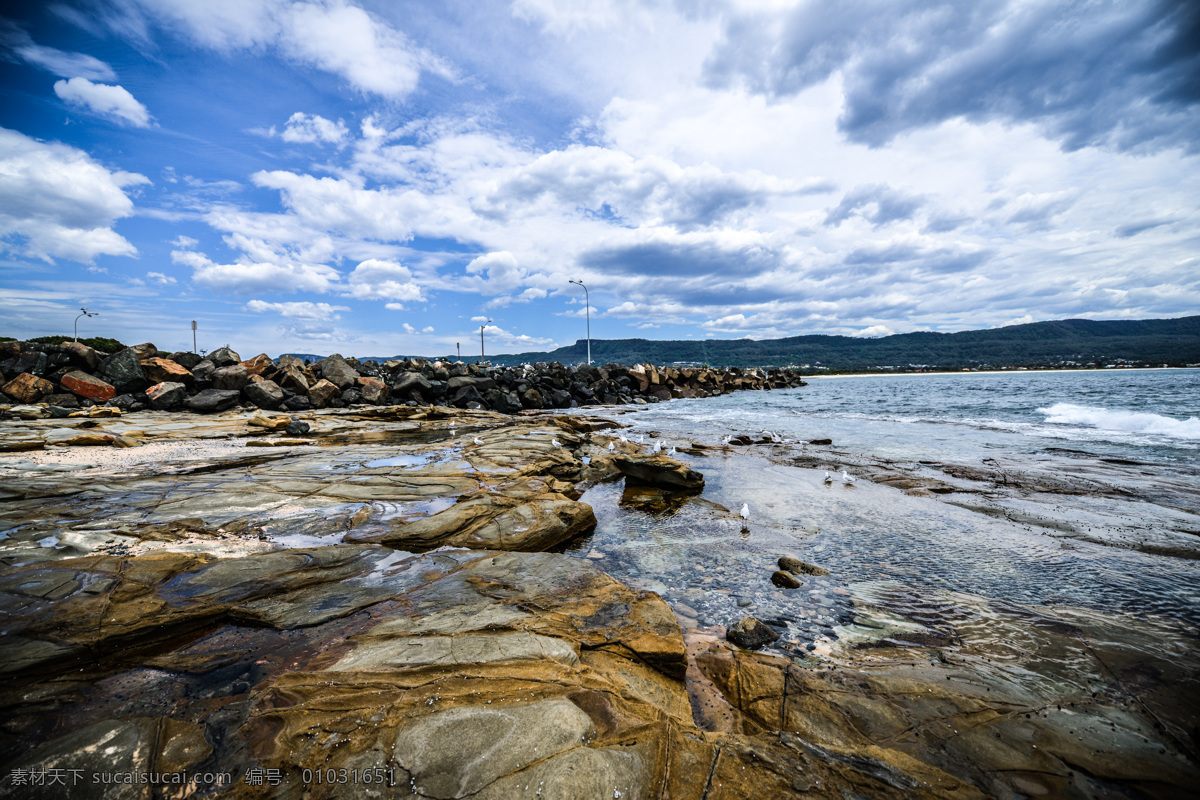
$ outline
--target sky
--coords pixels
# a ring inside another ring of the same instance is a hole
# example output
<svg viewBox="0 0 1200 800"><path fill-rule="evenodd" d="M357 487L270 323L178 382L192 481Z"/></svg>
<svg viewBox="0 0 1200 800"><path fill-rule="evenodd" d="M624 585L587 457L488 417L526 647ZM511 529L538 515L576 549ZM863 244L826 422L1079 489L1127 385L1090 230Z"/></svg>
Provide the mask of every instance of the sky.
<svg viewBox="0 0 1200 800"><path fill-rule="evenodd" d="M1200 4L1186 0L676 0L445 0L106 0L50 2L6 4L0 28L0 336L69 334L82 306L99 315L78 320L80 334L154 343L162 350L191 349L193 319L202 349L231 345L241 353L445 354L478 352L481 326L489 353L546 350L593 338L767 338L818 333L871 337L922 330L955 331L1061 318L1140 319L1200 314Z"/></svg>

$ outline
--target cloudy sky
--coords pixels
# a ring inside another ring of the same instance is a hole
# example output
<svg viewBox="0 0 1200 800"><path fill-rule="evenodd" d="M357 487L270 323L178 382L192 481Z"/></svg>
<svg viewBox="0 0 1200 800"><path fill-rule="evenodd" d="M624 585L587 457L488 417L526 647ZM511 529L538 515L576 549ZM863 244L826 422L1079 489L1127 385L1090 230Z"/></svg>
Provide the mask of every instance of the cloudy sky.
<svg viewBox="0 0 1200 800"><path fill-rule="evenodd" d="M1169 317L1200 313L1200 6L1187 0L677 0L449 0L98 0L15 4L0 22L0 335L25 336L69 332L80 305L101 312L79 330L169 349L191 347L190 319L199 320L201 347L371 355L476 352L481 323L494 351L546 350L584 336L584 281L590 291L591 330L596 338L766 338L812 332L873 336L917 330L950 331L1048 319Z"/></svg>

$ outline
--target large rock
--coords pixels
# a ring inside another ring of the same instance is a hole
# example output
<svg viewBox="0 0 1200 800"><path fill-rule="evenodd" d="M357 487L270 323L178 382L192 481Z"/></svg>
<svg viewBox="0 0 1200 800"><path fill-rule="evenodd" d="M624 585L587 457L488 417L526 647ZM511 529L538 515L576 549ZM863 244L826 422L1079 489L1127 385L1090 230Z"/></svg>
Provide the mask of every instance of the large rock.
<svg viewBox="0 0 1200 800"><path fill-rule="evenodd" d="M112 399L116 394L114 386L91 375L80 371L71 371L64 375L60 381L62 386L76 395L97 403L104 403Z"/></svg>
<svg viewBox="0 0 1200 800"><path fill-rule="evenodd" d="M199 354L189 351L178 351L171 354L168 358L186 369L191 370L204 360Z"/></svg>
<svg viewBox="0 0 1200 800"><path fill-rule="evenodd" d="M307 394L310 386L302 367L292 362L281 368L275 378L276 383L283 389L299 395Z"/></svg>
<svg viewBox="0 0 1200 800"><path fill-rule="evenodd" d="M342 356L337 353L328 357L321 362L321 374L324 379L334 384L339 389L346 389L355 385L360 375L354 368L350 366Z"/></svg>
<svg viewBox="0 0 1200 800"><path fill-rule="evenodd" d="M236 364L217 368L213 373L212 378L214 389L222 390L241 391L247 384L249 380L249 374L246 367Z"/></svg>
<svg viewBox="0 0 1200 800"><path fill-rule="evenodd" d="M395 395L402 397L420 400L426 398L433 384L419 372L407 372L398 376L392 386L392 390Z"/></svg>
<svg viewBox="0 0 1200 800"><path fill-rule="evenodd" d="M234 390L207 389L187 399L184 404L189 410L200 413L212 413L226 410L233 407L240 401L241 392Z"/></svg>
<svg viewBox="0 0 1200 800"><path fill-rule="evenodd" d="M96 369L100 359L99 355L95 349L78 342L64 342L61 346L64 353L68 355L71 364L89 371Z"/></svg>
<svg viewBox="0 0 1200 800"><path fill-rule="evenodd" d="M23 373L2 386L2 391L6 394L23 403L37 403L44 397L55 393L55 388L52 383L44 379L28 373Z"/></svg>
<svg viewBox="0 0 1200 800"><path fill-rule="evenodd" d="M211 361L217 368L235 365L241 362L240 356L229 347L224 346L207 355L207 360Z"/></svg>
<svg viewBox="0 0 1200 800"><path fill-rule="evenodd" d="M361 377L357 379L357 388L361 395L363 402L375 405L381 405L385 403L388 397L388 387L383 381L377 378L367 377Z"/></svg>
<svg viewBox="0 0 1200 800"><path fill-rule="evenodd" d="M764 623L753 617L748 616L728 627L726 635L727 640L740 647L752 650L756 650L779 639L780 635Z"/></svg>
<svg viewBox="0 0 1200 800"><path fill-rule="evenodd" d="M248 360L242 362L242 364L247 370L250 375L264 375L275 370L275 364L273 360L264 353L260 354Z"/></svg>
<svg viewBox="0 0 1200 800"><path fill-rule="evenodd" d="M277 409L284 400L283 390L274 381L263 380L247 384L243 389L243 393L247 400L260 408L271 410Z"/></svg>
<svg viewBox="0 0 1200 800"><path fill-rule="evenodd" d="M127 348L109 357L102 368L99 377L112 384L118 394L144 391L150 384L142 368L137 352L132 348Z"/></svg>
<svg viewBox="0 0 1200 800"><path fill-rule="evenodd" d="M194 379L192 373L182 365L172 360L160 357L150 357L141 362L143 370L147 378L155 383L172 382L190 385Z"/></svg>
<svg viewBox="0 0 1200 800"><path fill-rule="evenodd" d="M161 382L146 390L145 394L151 408L155 410L173 410L181 406L186 397L186 386L179 382Z"/></svg>
<svg viewBox="0 0 1200 800"><path fill-rule="evenodd" d="M333 383L326 379L322 379L308 389L308 395L309 401L317 408L324 408L328 406L334 398L339 394L338 387Z"/></svg>
<svg viewBox="0 0 1200 800"><path fill-rule="evenodd" d="M650 485L689 491L698 491L704 488L704 479L702 474L664 455L649 456L633 455L618 455L613 460L614 465L626 476L627 480Z"/></svg>

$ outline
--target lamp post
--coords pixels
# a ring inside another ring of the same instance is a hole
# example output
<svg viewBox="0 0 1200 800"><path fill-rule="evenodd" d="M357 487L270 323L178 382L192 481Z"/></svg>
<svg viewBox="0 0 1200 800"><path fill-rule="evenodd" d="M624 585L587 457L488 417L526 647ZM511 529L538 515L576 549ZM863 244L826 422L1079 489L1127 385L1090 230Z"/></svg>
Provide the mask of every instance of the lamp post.
<svg viewBox="0 0 1200 800"><path fill-rule="evenodd" d="M82 313L75 318L75 330L74 341L78 342L78 319L85 316L90 317L98 315L99 312L90 312L85 308L81 308Z"/></svg>
<svg viewBox="0 0 1200 800"><path fill-rule="evenodd" d="M588 290L582 280L569 280L569 283L580 285L585 291L585 316L587 324L587 362L590 366L592 360L590 353L590 298Z"/></svg>
<svg viewBox="0 0 1200 800"><path fill-rule="evenodd" d="M480 329L481 351L481 364L486 360L484 352L484 330L485 326L493 321L491 318L488 318L485 323L481 324Z"/></svg>
<svg viewBox="0 0 1200 800"><path fill-rule="evenodd" d="M191 328L193 332L193 352L196 353L197 351L196 330L197 332L197 323L194 319L191 323Z"/></svg>

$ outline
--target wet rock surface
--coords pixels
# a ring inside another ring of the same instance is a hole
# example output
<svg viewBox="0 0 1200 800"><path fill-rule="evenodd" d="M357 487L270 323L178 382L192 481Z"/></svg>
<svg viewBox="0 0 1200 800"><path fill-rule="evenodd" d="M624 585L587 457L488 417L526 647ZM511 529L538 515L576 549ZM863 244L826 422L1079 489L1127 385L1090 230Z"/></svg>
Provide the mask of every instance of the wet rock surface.
<svg viewBox="0 0 1200 800"><path fill-rule="evenodd" d="M717 557L667 564L635 585L613 577L615 553L592 529L617 515L643 552L662 533L639 525L646 516L714 530L736 542L759 536L760 502L748 533L728 510L689 487L629 482L616 461L663 461L605 419L399 406L302 412L230 411L205 415L92 408L71 416L0 422L0 572L2 797L63 797L63 787L14 782L15 771L156 772L158 784L81 784L66 796L95 797L786 797L1179 796L1198 779L1193 759L1196 679L1187 638L1162 637L1168 654L1149 664L1131 643L1137 634L1106 615L990 607L961 612L979 599L924 597L920 621L879 610L898 606L881 593L875 606L846 603L833 563L822 568L773 545L753 565L760 584L740 583L736 596L774 638L761 653L731 646L709 610L724 589ZM768 591L814 605L820 652L791 651L795 624L762 610ZM806 585L787 593L769 586L775 563ZM679 457L676 464L698 474L705 462ZM684 603L665 582L688 585ZM79 437L109 446L69 447Z"/></svg>

